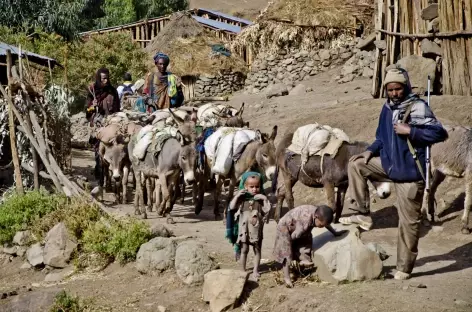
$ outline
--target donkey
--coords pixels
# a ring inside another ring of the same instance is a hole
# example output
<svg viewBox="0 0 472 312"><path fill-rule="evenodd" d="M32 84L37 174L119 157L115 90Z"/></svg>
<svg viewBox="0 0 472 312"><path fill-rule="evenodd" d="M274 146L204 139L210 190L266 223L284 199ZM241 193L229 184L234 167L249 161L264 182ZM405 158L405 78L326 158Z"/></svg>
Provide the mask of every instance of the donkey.
<svg viewBox="0 0 472 312"><path fill-rule="evenodd" d="M220 218L219 207L219 198L224 180L228 179L230 180L228 196L228 202L233 197L234 189L236 183L244 172L251 170L257 170L262 173L270 180L274 179L276 169L275 146L274 141L277 134L277 126L274 126L271 134L262 134L257 130L261 139L252 141L247 144L239 159L233 164L231 169L226 177L220 176L216 176L216 186L213 193L214 201L214 211L215 219ZM203 172L200 173L199 178L197 201L194 212L198 215L201 211L203 207L203 200L206 187L211 175L211 171L209 161L207 157Z"/></svg>
<svg viewBox="0 0 472 312"><path fill-rule="evenodd" d="M461 233L466 234L471 234L468 225L470 212L472 204L472 129L460 126L443 126L447 131L449 136L447 140L433 145L431 149L431 164L434 169L429 194L425 194L425 199L430 217L432 222L434 222L435 210L434 204L435 200L435 194L438 187L444 180L448 176L459 178L465 177L465 195L463 215L461 219L462 225ZM425 214L424 207L423 208L423 214Z"/></svg>
<svg viewBox="0 0 472 312"><path fill-rule="evenodd" d="M196 156L194 144L185 141L181 142L175 138L171 137L165 141L158 156L151 152L147 152L144 159L141 161L132 156L131 159L135 171L136 187L135 199L134 203L136 215L142 214L143 219L148 217L143 202L143 193L142 176L156 179L155 184L155 195L158 215L164 215L167 219L167 223L175 223L170 215L175 201L175 186L177 188L180 171L183 170L185 183L192 185L195 181L195 164ZM128 145L128 152L131 156L136 144L136 137L134 136ZM158 199L162 190L162 201ZM143 207L140 211L140 206Z"/></svg>
<svg viewBox="0 0 472 312"><path fill-rule="evenodd" d="M369 144L364 142L343 143L334 158L329 157L311 156L305 165L301 169L301 155L295 154L287 159L286 150L292 143L293 133L288 133L283 138L276 149L277 167L276 177L273 183L273 191L277 197L277 203L274 218L278 223L280 216L284 198L287 202L289 210L294 208L294 201L292 189L296 182L299 181L307 186L317 188L324 188L327 199L327 204L336 212L335 222L338 222L343 209L344 199L348 186L348 164L351 156L364 152ZM390 194L390 183L371 181L377 191L379 198L387 198ZM282 177L283 181L279 182L279 172ZM370 196L368 191L365 196ZM335 186L338 190L336 195Z"/></svg>

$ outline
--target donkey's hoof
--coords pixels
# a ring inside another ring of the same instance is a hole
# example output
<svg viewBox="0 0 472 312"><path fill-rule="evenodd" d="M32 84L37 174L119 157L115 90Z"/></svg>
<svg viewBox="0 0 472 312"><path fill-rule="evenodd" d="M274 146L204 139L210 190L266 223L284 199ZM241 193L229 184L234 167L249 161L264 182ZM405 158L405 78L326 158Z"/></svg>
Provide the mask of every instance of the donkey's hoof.
<svg viewBox="0 0 472 312"><path fill-rule="evenodd" d="M176 223L173 219L172 217L167 217L167 221L166 219L167 224L175 224Z"/></svg>
<svg viewBox="0 0 472 312"><path fill-rule="evenodd" d="M142 213L138 210L135 210L134 213L135 215L139 215Z"/></svg>
<svg viewBox="0 0 472 312"><path fill-rule="evenodd" d="M470 233L470 229L468 227L464 227L461 229L461 233L464 234L469 235Z"/></svg>
<svg viewBox="0 0 472 312"><path fill-rule="evenodd" d="M147 213L145 212L143 212L141 216L142 219L147 219Z"/></svg>
<svg viewBox="0 0 472 312"><path fill-rule="evenodd" d="M196 207L195 210L195 214L198 215L199 215L202 210L202 207Z"/></svg>
<svg viewBox="0 0 472 312"><path fill-rule="evenodd" d="M176 202L177 204L182 205L184 204L184 199L178 199Z"/></svg>
<svg viewBox="0 0 472 312"><path fill-rule="evenodd" d="M152 212L152 206L147 206L146 209L148 212Z"/></svg>

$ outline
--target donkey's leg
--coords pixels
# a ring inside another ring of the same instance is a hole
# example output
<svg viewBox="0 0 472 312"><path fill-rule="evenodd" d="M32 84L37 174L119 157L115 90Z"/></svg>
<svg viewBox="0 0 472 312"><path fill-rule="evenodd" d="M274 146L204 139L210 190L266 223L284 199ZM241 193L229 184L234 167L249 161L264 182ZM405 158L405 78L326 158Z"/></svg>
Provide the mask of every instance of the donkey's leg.
<svg viewBox="0 0 472 312"><path fill-rule="evenodd" d="M170 181L171 181L169 190L170 194L170 208L169 213L173 211L173 208L176 201L178 197L178 192L177 194L176 190L179 189L180 179L180 172L176 173L178 174L173 175L170 177Z"/></svg>
<svg viewBox="0 0 472 312"><path fill-rule="evenodd" d="M167 176L165 174L161 174L159 177L159 181L162 189L162 201L160 206L161 208L159 209L163 210L165 215L167 219L167 223L171 224L175 223L172 218L170 214L170 196L168 180ZM169 185L172 186L172 184Z"/></svg>
<svg viewBox="0 0 472 312"><path fill-rule="evenodd" d="M285 186L284 184L282 185L277 185L276 194L277 202L274 214L274 220L278 223L280 219L282 207L283 207L283 203L285 198ZM283 183L280 179L279 179L279 183Z"/></svg>
<svg viewBox="0 0 472 312"><path fill-rule="evenodd" d="M146 208L148 212L151 212L152 210L152 195L153 191L152 184L151 179L152 181L152 177L147 177L146 180L146 187L147 197Z"/></svg>
<svg viewBox="0 0 472 312"><path fill-rule="evenodd" d="M345 197L345 195L347 190L347 186L339 186L338 189L336 196L336 209L335 213L336 213L334 221L334 223L339 223L339 218L340 218L342 214Z"/></svg>
<svg viewBox="0 0 472 312"><path fill-rule="evenodd" d="M466 185L465 195L464 208L463 215L461 219L462 223L462 228L461 232L464 234L470 234L470 231L468 227L469 217L470 212L472 204L472 168L467 168L466 171L465 175Z"/></svg>
<svg viewBox="0 0 472 312"><path fill-rule="evenodd" d="M141 213L140 208L140 204L142 205L143 203L142 198L142 194L143 194L141 173L138 171L137 173L135 172L136 187L134 199L135 214L138 215L142 214Z"/></svg>
<svg viewBox="0 0 472 312"><path fill-rule="evenodd" d="M336 197L334 184L330 183L325 183L324 182L323 187L326 194L327 204L334 212L336 209L336 202L335 197Z"/></svg>
<svg viewBox="0 0 472 312"><path fill-rule="evenodd" d="M434 219L436 215L435 208L435 194L439 185L443 182L446 177L446 175L442 172L440 170L436 169L433 173L430 189L429 194L426 194L427 198L427 207L429 216L431 220L431 222L434 222Z"/></svg>
<svg viewBox="0 0 472 312"><path fill-rule="evenodd" d="M215 219L220 215L219 210L219 197L221 194L222 187L224 182L224 178L220 176L218 176L216 186L214 192L214 211Z"/></svg>
<svg viewBox="0 0 472 312"><path fill-rule="evenodd" d="M122 182L121 180L122 186L122 198L121 202L122 204L126 204L127 202L127 190L129 175L129 168L128 166L124 166L123 171Z"/></svg>
<svg viewBox="0 0 472 312"><path fill-rule="evenodd" d="M210 175L209 172L210 171L205 168L198 174L198 183L193 184L197 190L197 200L195 204L195 214L197 215L202 211L203 207L205 191L207 190L207 186Z"/></svg>
<svg viewBox="0 0 472 312"><path fill-rule="evenodd" d="M179 172L178 179L177 177L176 190L175 188L176 192L178 188L178 192L176 194L177 197L179 193L180 192L181 197L178 203L182 205L185 201L185 192L186 188L185 181L183 176L184 175ZM180 184L182 187L182 189L180 189Z"/></svg>
<svg viewBox="0 0 472 312"><path fill-rule="evenodd" d="M159 180L159 178L154 178L154 200L153 205L154 209L157 213L158 216L163 216L163 212L161 209L162 196L161 191L161 186Z"/></svg>
<svg viewBox="0 0 472 312"><path fill-rule="evenodd" d="M230 179L229 183L227 200L226 201L225 207L223 215L223 219L226 220L227 207L228 207L234 195L234 189L237 182L236 178L233 175ZM215 218L216 220L219 215L219 213L217 216L215 213Z"/></svg>
<svg viewBox="0 0 472 312"><path fill-rule="evenodd" d="M293 187L294 183L292 183L292 178L290 174L286 172L282 171L283 179L284 179L285 191L285 198L289 210L292 210L294 207Z"/></svg>

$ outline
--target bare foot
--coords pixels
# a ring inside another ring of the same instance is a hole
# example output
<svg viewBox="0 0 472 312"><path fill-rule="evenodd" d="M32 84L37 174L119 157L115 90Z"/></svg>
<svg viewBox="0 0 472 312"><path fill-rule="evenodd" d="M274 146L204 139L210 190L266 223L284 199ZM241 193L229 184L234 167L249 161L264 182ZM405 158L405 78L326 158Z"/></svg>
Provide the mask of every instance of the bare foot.
<svg viewBox="0 0 472 312"><path fill-rule="evenodd" d="M293 288L293 285L290 279L288 278L284 278L284 281L287 288Z"/></svg>

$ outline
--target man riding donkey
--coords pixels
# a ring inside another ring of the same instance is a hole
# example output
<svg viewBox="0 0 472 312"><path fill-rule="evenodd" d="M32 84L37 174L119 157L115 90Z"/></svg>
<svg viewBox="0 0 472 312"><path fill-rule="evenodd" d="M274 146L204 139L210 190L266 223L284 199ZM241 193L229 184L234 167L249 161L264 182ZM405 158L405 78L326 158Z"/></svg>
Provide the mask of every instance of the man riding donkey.
<svg viewBox="0 0 472 312"><path fill-rule="evenodd" d="M348 168L349 186L349 208L360 214L349 217L345 217L338 220L343 224L358 224L363 230L369 230L373 224L366 203L367 179L378 181L394 183L397 196L397 208L399 216L397 256L397 271L393 278L400 280L409 279L417 257L421 214L421 208L425 184L425 154L427 146L446 140L448 136L446 131L425 102L416 94L412 92L410 81L407 72L400 68L393 68L387 72L384 84L388 98L381 111L375 140L366 151L351 158Z"/></svg>
<svg viewBox="0 0 472 312"><path fill-rule="evenodd" d="M86 117L89 121L91 127L100 127L103 120L107 116L120 111L120 102L117 90L111 85L109 78L110 74L108 68L100 68L97 72L95 78L95 82L88 87L87 106L87 110ZM91 137L90 142L94 146L95 154L95 160L96 164L94 173L96 178L98 179L100 172L99 154L98 152L99 140L93 139Z"/></svg>
<svg viewBox="0 0 472 312"><path fill-rule="evenodd" d="M144 89L144 93L150 96L155 107L150 107L148 111L151 113L157 109L165 109L178 107L182 105L184 99L181 87L182 84L180 78L166 70L170 62L169 58L166 54L158 52L153 58L157 69L156 71L152 72L147 75Z"/></svg>

